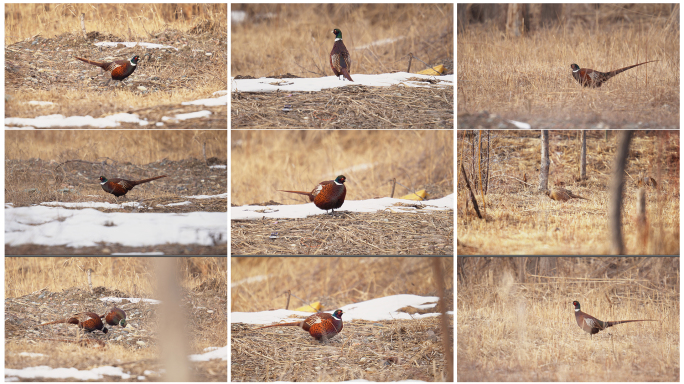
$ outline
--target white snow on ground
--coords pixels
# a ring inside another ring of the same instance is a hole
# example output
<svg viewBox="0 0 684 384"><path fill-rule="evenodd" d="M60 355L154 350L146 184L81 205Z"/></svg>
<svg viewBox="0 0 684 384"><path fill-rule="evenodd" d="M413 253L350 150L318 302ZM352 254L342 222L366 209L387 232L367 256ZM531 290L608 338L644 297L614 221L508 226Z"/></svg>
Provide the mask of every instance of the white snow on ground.
<svg viewBox="0 0 684 384"><path fill-rule="evenodd" d="M134 201L130 201L128 202L123 202L119 204L104 202L44 202L39 205L46 206L63 207L72 208L93 208L116 209L120 209L126 207L131 207L141 209L151 210L154 209ZM223 194L215 195L202 195L182 196L186 199L207 199L218 198L227 199L227 193ZM156 205L159 206L185 205L192 204L188 201L184 202L179 202L167 205Z"/></svg>
<svg viewBox="0 0 684 384"><path fill-rule="evenodd" d="M227 212L155 213L131 213L115 212L107 213L92 209L77 210L42 206L5 208L5 237L6 245L15 246L25 244L31 244L51 246L60 245L75 247L97 246L101 243L111 243L134 247L168 244L197 244L207 246L215 245L214 241L227 242Z"/></svg>
<svg viewBox="0 0 684 384"><path fill-rule="evenodd" d="M133 303L143 302L156 305L161 304L161 301L153 299L139 298L129 298L109 297L104 297L99 299L105 303L110 302L115 302L119 303L125 300L128 302Z"/></svg>
<svg viewBox="0 0 684 384"><path fill-rule="evenodd" d="M454 83L454 75L438 76L432 76L415 74L403 72L394 73L371 75L351 74L353 82L346 80L343 81L333 76L314 78L277 79L273 78L247 79L237 79L232 78L232 92L271 92L278 91L282 92L297 91L320 91L324 89L353 85L380 86L388 86L400 84L409 87L441 87L446 86L453 87ZM427 82L408 81L409 78L415 78L429 80L436 80L439 84L431 84Z"/></svg>
<svg viewBox="0 0 684 384"><path fill-rule="evenodd" d="M207 361L215 359L221 359L227 361L228 353L227 347L218 348L215 347L211 348L204 348L209 351L203 354L194 354L189 356L190 361Z"/></svg>
<svg viewBox="0 0 684 384"><path fill-rule="evenodd" d="M124 380L129 380L131 376L123 372L122 368L109 366L96 367L89 370L79 370L75 368L54 368L47 366L38 366L34 367L29 367L22 369L14 369L4 368L5 378L8 382L14 377L22 379L34 379L38 381L42 379L60 380L75 379L74 381L102 380L106 376L117 376Z"/></svg>
<svg viewBox="0 0 684 384"><path fill-rule="evenodd" d="M91 116L74 116L66 117L59 114L43 116L39 116L35 118L22 118L14 117L5 119L5 129L28 129L58 127L81 127L112 128L119 127L121 122L130 123L138 123L141 127L150 124L148 121L140 119L137 114L120 113L100 118L94 118ZM180 103L183 105L200 105L209 107L214 106L227 106L228 101L227 90L214 92L214 95L220 95L220 97L190 101ZM187 119L207 117L213 114L209 111L203 110L195 112L183 114L179 114L173 117L162 117L162 121L178 121ZM38 105L47 105L48 102L36 101L29 102Z"/></svg>
<svg viewBox="0 0 684 384"><path fill-rule="evenodd" d="M99 42L94 44L95 46L116 47L120 44L122 44L129 48L132 47L139 46L144 48L153 49L164 49L168 48L178 50L178 49L172 46L158 44L154 43L134 42Z"/></svg>
<svg viewBox="0 0 684 384"><path fill-rule="evenodd" d="M54 368L47 366L38 366L36 367L29 367L22 369L9 369L7 367L4 371L6 381L19 381L19 379L42 381L45 379L73 381L93 381L105 379L105 375L119 377L123 380L129 380L132 376L124 372L122 368L109 366L104 366L93 368L89 370L79 370L75 368ZM206 361L217 359L227 360L227 347L218 348L214 347L205 349L206 353L189 355L188 359L195 362ZM141 380L145 380L144 376L138 376L137 379ZM153 373L150 371L145 371L146 376Z"/></svg>
<svg viewBox="0 0 684 384"><path fill-rule="evenodd" d="M79 127L90 126L98 128L110 128L120 126L120 122L137 123L141 126L149 124L146 120L140 120L137 114L120 113L100 118L94 118L91 116L75 116L65 117L59 114L43 116L39 116L35 118L5 118L6 129L13 129L13 126L30 126L38 128L61 127Z"/></svg>
<svg viewBox="0 0 684 384"><path fill-rule="evenodd" d="M452 194L440 199L422 201L422 202L392 198L383 198L367 200L345 200L341 208L335 211L364 212L375 212L383 210L388 210L396 212L421 212L431 210L438 210L453 209L454 205L454 196ZM279 218L303 218L307 216L319 214L326 214L326 210L321 210L312 203L307 204L262 206L249 206L231 207L231 220L258 219L266 218L270 219ZM420 209L413 206L423 206Z"/></svg>
<svg viewBox="0 0 684 384"><path fill-rule="evenodd" d="M50 106L55 105L55 103L47 101L29 101L28 103L29 105L42 106Z"/></svg>
<svg viewBox="0 0 684 384"><path fill-rule="evenodd" d="M215 106L227 106L228 98L227 100L227 95L225 95L220 97L207 99L201 99L187 102L183 102L180 104L185 105L192 105Z"/></svg>
<svg viewBox="0 0 684 384"><path fill-rule="evenodd" d="M208 117L213 114L209 111L204 110L200 111L182 114L178 114L173 117L164 116L161 118L162 122L178 122L181 120L193 119L198 118Z"/></svg>
<svg viewBox="0 0 684 384"><path fill-rule="evenodd" d="M398 312L398 310L404 307L409 306L419 309L435 308L439 297L426 297L404 294L384 297L347 305L340 308L336 308L326 312L332 312L337 309L342 309L343 313L343 321L360 320L374 321L389 320L407 320L438 316L438 312L422 314L409 314L405 312ZM230 317L231 323L258 324L268 325L282 321L292 322L296 318L303 319L313 314L309 312L301 312L281 309L280 310L257 312L231 312ZM453 315L453 311L449 311L448 314Z"/></svg>

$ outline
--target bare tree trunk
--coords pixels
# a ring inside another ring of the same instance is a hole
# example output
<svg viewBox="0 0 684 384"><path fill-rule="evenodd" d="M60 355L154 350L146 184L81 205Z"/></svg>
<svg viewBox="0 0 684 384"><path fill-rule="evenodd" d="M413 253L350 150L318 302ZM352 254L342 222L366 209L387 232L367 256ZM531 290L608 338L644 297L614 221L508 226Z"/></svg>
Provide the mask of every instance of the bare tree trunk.
<svg viewBox="0 0 684 384"><path fill-rule="evenodd" d="M581 135L581 149L580 170L580 179L582 180L586 180L586 130L582 130Z"/></svg>
<svg viewBox="0 0 684 384"><path fill-rule="evenodd" d="M550 164L548 147L549 145L549 135L547 130L542 130L541 135L541 141L542 145L541 152L541 164L539 184L539 190L543 191L548 189L548 180L549 166Z"/></svg>
<svg viewBox="0 0 684 384"><path fill-rule="evenodd" d="M616 159L609 191L609 204L608 213L611 242L611 252L614 254L625 254L623 237L622 235L621 218L623 199L622 193L624 181L624 173L629 152L629 148L633 132L631 131L621 131L619 135Z"/></svg>
<svg viewBox="0 0 684 384"><path fill-rule="evenodd" d="M516 3L509 3L508 6L507 18L506 27L506 32L508 36L521 36L523 29L523 21L524 23L523 12L524 4Z"/></svg>

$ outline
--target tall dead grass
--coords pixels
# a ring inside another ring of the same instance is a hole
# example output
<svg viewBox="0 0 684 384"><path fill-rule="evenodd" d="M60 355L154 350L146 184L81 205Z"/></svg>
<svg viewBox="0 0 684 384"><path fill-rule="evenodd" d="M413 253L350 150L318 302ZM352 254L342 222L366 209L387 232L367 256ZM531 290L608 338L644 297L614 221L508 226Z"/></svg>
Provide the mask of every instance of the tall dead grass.
<svg viewBox="0 0 684 384"><path fill-rule="evenodd" d="M589 258L498 258L458 257L457 358L457 381L510 382L605 382L678 381L680 366L680 312L679 295L680 285L679 258L631 257ZM606 329L591 337L577 325L573 304L575 300L580 302L582 311L604 321L653 319L657 321L620 324Z"/></svg>
<svg viewBox="0 0 684 384"><path fill-rule="evenodd" d="M231 262L231 311L244 312L285 308L287 299L286 291L290 290L292 295L289 308L293 309L315 301L321 301L324 306L322 310L331 310L352 303L395 294L436 295L434 278L430 258L388 258L380 257L346 258L320 257L264 258L232 257ZM454 264L452 256L439 259L445 275L444 280L447 291L452 292Z"/></svg>
<svg viewBox="0 0 684 384"><path fill-rule="evenodd" d="M227 4L126 4L122 3L102 4L80 4L76 3L62 4L9 4L5 4L5 44L9 45L39 34L46 38L65 33L80 32L80 16L83 12L86 23L86 30L107 33L137 41L137 39L147 37L150 33L157 32L166 28L187 31L201 20L206 20L227 27Z"/></svg>
<svg viewBox="0 0 684 384"><path fill-rule="evenodd" d="M231 22L231 76L248 75L257 77L290 73L303 77L332 76L328 57L334 43L333 28L342 30L344 42L352 58L352 73L372 74L389 72L394 70L407 71L408 54L412 53L426 63L431 64L453 61L453 4L232 4L231 11L244 11L247 15L246 22ZM426 68L423 64L414 60L411 68L412 72Z"/></svg>
<svg viewBox="0 0 684 384"><path fill-rule="evenodd" d="M483 148L491 148L491 162L481 164L482 169L489 169L490 174L488 190L483 201L477 178L473 177L470 181L477 193L478 204L486 219L482 221L476 217L471 204L464 204L469 195L459 172L460 191L458 200L457 229L460 254L529 254L556 255L579 254L606 254L610 252L607 209L608 190L617 143L617 134L604 131L588 131L587 136L587 180L579 180L580 131L550 131L550 163L548 189L560 186L591 200L572 199L566 202L554 201L537 190L539 181L540 132L507 131L492 131L492 143L484 143ZM622 221L627 254L679 254L680 198L679 131L637 131L632 141L625 179ZM640 176L656 178L658 188L646 187L646 207L650 228L647 246L639 245L636 215L638 187L636 183ZM467 172L477 170L477 162L473 161L477 139L463 139L467 131L459 131L458 143ZM527 183L523 182L526 174Z"/></svg>
<svg viewBox="0 0 684 384"><path fill-rule="evenodd" d="M507 37L496 23L470 24L458 33L458 113L485 110L516 120L526 121L533 117L552 118L555 123L603 120L622 122L647 122L679 126L680 41L678 20L679 16L678 7L673 12L669 4L637 4L627 7L620 4L603 4L598 8L587 5L569 4L564 6L563 20L545 29L538 30L521 37ZM572 76L570 65L576 63L581 67L606 72L643 62L649 60L660 60L622 72L598 89L588 89L580 86Z"/></svg>
<svg viewBox="0 0 684 384"><path fill-rule="evenodd" d="M116 160L138 164L146 164L164 159L177 160L192 158L203 159L203 146L206 142L206 156L225 159L227 155L227 131L214 130L208 131L184 131L158 130L122 131L75 131L53 130L51 131L6 131L5 136L5 155L7 159L24 160L35 158L60 162L73 159L93 161L99 161L106 157Z"/></svg>
<svg viewBox="0 0 684 384"><path fill-rule="evenodd" d="M310 191L321 181L334 179L337 175L344 174L347 178L347 199L352 200L389 196L391 188L389 180L395 177L403 186L398 185L394 196L398 197L416 190L425 189L434 197L443 197L453 192L453 131L346 131L233 131L231 146L231 182L232 204L239 205L266 202L273 200L288 204L309 202L304 198L276 191L280 189Z"/></svg>
<svg viewBox="0 0 684 384"><path fill-rule="evenodd" d="M119 290L138 297L153 297L156 288L154 280L154 262L153 258L131 257L75 257L71 258L53 257L29 258L15 257L6 257L5 262L5 287L6 297L15 298L43 289L53 292L75 287L88 289L87 270L92 269L91 278L93 287L103 286L111 290ZM223 287L227 288L227 258L178 258L181 287L191 289L211 280L224 282Z"/></svg>

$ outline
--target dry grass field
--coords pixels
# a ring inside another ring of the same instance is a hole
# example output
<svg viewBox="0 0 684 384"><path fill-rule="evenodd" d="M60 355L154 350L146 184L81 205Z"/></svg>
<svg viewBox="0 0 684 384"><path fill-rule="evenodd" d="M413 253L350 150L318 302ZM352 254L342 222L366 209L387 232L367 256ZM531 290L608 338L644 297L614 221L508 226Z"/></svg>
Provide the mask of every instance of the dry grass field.
<svg viewBox="0 0 684 384"><path fill-rule="evenodd" d="M590 200L573 199L563 202L553 200L538 190L541 147L539 131L508 130L491 132L490 161L481 165L490 175L484 201L477 180L470 176L484 220L478 219L468 199L468 193L460 171L457 220L458 254L531 254L554 255L581 254L608 254L610 250L607 210L608 204L608 187L616 151L617 133L608 131L588 131L587 136L587 180L579 180L580 131L551 131L549 141L550 162L548 188L562 187ZM632 140L626 171L623 199L622 228L627 254L679 254L680 220L680 196L679 131L637 131ZM640 176L655 178L657 187L646 186L646 213L650 226L647 243L644 247L639 241L636 218L637 182ZM458 131L459 163L463 162L469 175L478 167L471 154L476 150L477 137L470 136L471 131ZM488 146L483 140L483 149Z"/></svg>
<svg viewBox="0 0 684 384"><path fill-rule="evenodd" d="M251 204L290 204L308 203L307 197L277 191L282 190L311 191L319 182L332 179L341 174L346 176L346 201L390 197L392 178L398 179L394 198L423 189L427 190L430 198L440 198L453 193L453 131L345 131L233 131L231 137L231 203L236 206ZM363 255L368 254L430 254L453 255L453 211L435 211L418 214L387 212L359 213L346 212L344 218L339 220L328 215L318 215L302 219L285 219L276 221L281 231L300 231L308 233L309 227L315 227L314 235L305 246L276 248L274 242L264 241L275 229L258 220L231 221L232 239L232 252L239 255L254 254L289 254L298 253Z"/></svg>
<svg viewBox="0 0 684 384"><path fill-rule="evenodd" d="M37 325L83 311L90 311L102 314L113 303L104 303L100 298L111 297L160 299L155 261L151 258L106 257L102 258L24 258L6 257L5 262L5 369L21 369L31 366L48 366L86 370L105 365L114 365L135 377L146 377L145 381L165 381L161 369L166 367L160 349L160 330L159 305L143 302L132 303L126 300L115 305L126 311L128 323L127 328L111 327L106 335L98 331L75 338L77 327L62 324L39 327ZM224 347L227 337L227 258L179 258L177 265L183 301L192 305L183 307L183 317L187 318L189 353L202 354L207 347ZM192 381L227 381L227 363L221 359L212 361L191 363L193 374ZM106 376L101 381L122 381L120 376ZM92 290L88 287L87 270L92 270ZM19 353L34 353L38 355L28 359Z"/></svg>
<svg viewBox="0 0 684 384"><path fill-rule="evenodd" d="M340 29L352 61L351 74L375 74L408 71L409 54L415 55L409 72L414 73L439 64L445 65L448 74L453 74L453 4L233 4L230 10L245 12L245 21L231 23L231 77L273 77L281 78L294 77L315 78L334 75L330 66L330 54L335 38L331 31L335 28ZM300 128L330 129L337 128L372 129L453 129L453 87L433 87L420 88L400 86L374 87L350 83L345 87L314 92L288 92L284 95L277 92L258 93L246 92L233 92L231 107L231 123L233 128L281 128L285 129ZM286 115L282 112L283 104L293 105L294 110Z"/></svg>
<svg viewBox="0 0 684 384"><path fill-rule="evenodd" d="M337 382L358 379L384 382L403 380L444 381L446 377L444 355L441 349L442 332L436 318L394 321L344 320L343 331L324 346L296 327L282 327L283 333L273 332L274 328L251 332L257 326L235 323L231 324L231 381L304 381ZM231 312L252 312L286 308L288 290L292 294L289 304L289 310L320 300L324 311L330 311L354 303L399 294L410 294L424 296L437 296L431 258L250 258L232 257L231 262ZM444 275L447 309L453 312L453 281L454 257L439 258ZM431 329L437 337L428 337Z"/></svg>
<svg viewBox="0 0 684 384"><path fill-rule="evenodd" d="M457 98L458 102L458 129L514 127L500 121L500 117L530 123L533 129L599 129L608 128L651 129L678 129L680 120L680 57L679 4L640 4L602 4L598 6L583 4L567 4L563 6L562 20L519 37L507 37L501 20L459 25L457 40L458 68ZM640 66L619 74L600 87L595 89L582 87L572 76L571 64L576 63L581 67L607 72L650 60L660 61ZM491 118L490 114L497 114L499 118ZM488 113L480 114L485 109Z"/></svg>
<svg viewBox="0 0 684 384"><path fill-rule="evenodd" d="M214 92L227 89L227 4L7 4L5 9L6 117L32 117L55 114L100 117L121 112L133 113L152 122L160 122L162 117L206 109L213 113L209 118L194 120L192 125L185 121L174 124L167 121L163 128L227 129L227 106L210 107L181 105L181 102L210 98ZM129 59L135 55L142 57L136 70L126 81L130 85L123 87L114 87L116 81L104 84L110 77L99 68L76 60L75 56L98 60ZM99 41L124 42L145 42L172 46L178 49L150 49L139 47L128 48L123 46L99 48L93 44ZM85 13L86 40L82 35L79 18L81 13ZM29 105L28 101L47 101L55 104L46 106ZM140 128L139 124L123 124L121 128ZM159 129L151 123L146 129Z"/></svg>
<svg viewBox="0 0 684 384"><path fill-rule="evenodd" d="M471 381L494 382L506 381L521 382L676 382L680 380L680 313L679 296L680 286L679 257L667 258L636 257L586 258L484 258L458 257L457 344L457 380L463 382ZM655 319L655 322L639 322L618 324L592 335L582 330L576 322L573 301L579 301L582 311L604 321Z"/></svg>
<svg viewBox="0 0 684 384"><path fill-rule="evenodd" d="M407 70L409 51L429 65L453 63L453 4L233 4L230 11L245 11L248 17L247 22L231 22L231 76L251 76L257 78L265 76L276 76L290 73L300 77L333 76L328 58L334 42L333 28L338 28L342 31L345 44L352 57L352 73L373 74ZM411 72L426 69L425 65L414 60Z"/></svg>

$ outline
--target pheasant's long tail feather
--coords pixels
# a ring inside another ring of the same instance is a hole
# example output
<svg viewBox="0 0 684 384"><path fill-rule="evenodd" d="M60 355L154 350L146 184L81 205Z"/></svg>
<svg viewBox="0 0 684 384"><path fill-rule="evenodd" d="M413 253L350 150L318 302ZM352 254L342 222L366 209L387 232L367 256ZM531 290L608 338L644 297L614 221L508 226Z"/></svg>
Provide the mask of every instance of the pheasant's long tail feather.
<svg viewBox="0 0 684 384"><path fill-rule="evenodd" d="M608 76L612 77L618 74L635 67L638 66L648 63L658 61L660 60L652 60L654 61L649 61L641 63L623 68L613 71L609 72L608 75Z"/></svg>
<svg viewBox="0 0 684 384"><path fill-rule="evenodd" d="M342 73L344 77L350 81L353 81L349 73L346 68L342 67L341 70Z"/></svg>
<svg viewBox="0 0 684 384"><path fill-rule="evenodd" d="M44 326L54 324L65 323L69 323L69 320L71 319L61 319L59 320L58 320L42 324L39 324L39 326Z"/></svg>
<svg viewBox="0 0 684 384"><path fill-rule="evenodd" d="M302 323L300 322L293 322L289 323L286 323L270 325L252 329L252 331L265 328L283 326L301 326Z"/></svg>
<svg viewBox="0 0 684 384"><path fill-rule="evenodd" d="M103 68L105 67L103 62L94 61L78 57L74 57L77 59L92 65L98 66Z"/></svg>
<svg viewBox="0 0 684 384"><path fill-rule="evenodd" d="M633 322L652 321L658 321L656 320L626 320L622 321L612 321L604 322L605 326L605 327L609 327L620 324L625 323Z"/></svg>
<svg viewBox="0 0 684 384"><path fill-rule="evenodd" d="M303 195L310 196L312 195L311 192L297 191L279 190L277 191L280 191L290 193L300 194Z"/></svg>
<svg viewBox="0 0 684 384"><path fill-rule="evenodd" d="M144 183L145 183L158 179L165 177L168 177L165 175L161 175L163 176L159 176L147 179L136 181L135 180L134 185L138 185Z"/></svg>

